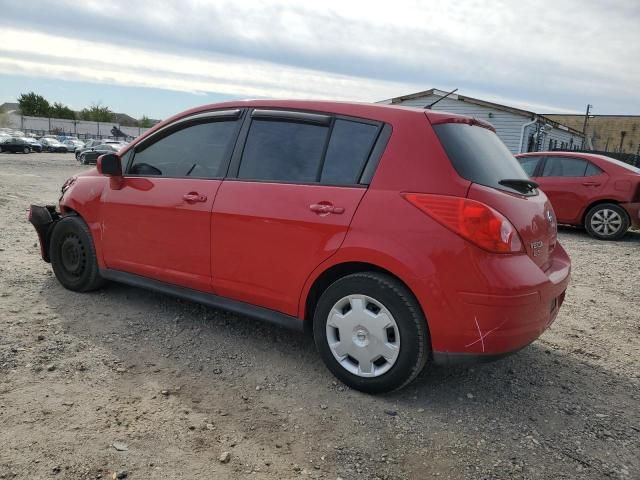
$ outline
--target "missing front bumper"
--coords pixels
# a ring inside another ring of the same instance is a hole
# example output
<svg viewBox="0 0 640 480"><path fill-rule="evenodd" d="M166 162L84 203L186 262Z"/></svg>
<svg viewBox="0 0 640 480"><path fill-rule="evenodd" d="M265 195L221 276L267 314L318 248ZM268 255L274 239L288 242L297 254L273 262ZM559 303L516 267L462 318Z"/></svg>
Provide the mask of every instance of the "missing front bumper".
<svg viewBox="0 0 640 480"><path fill-rule="evenodd" d="M51 205L41 206L35 205L31 205L28 212L28 220L34 227L38 235L40 245L41 255L44 261L50 262L49 253L49 243L52 229L56 222L60 220L60 215L56 210L55 206Z"/></svg>

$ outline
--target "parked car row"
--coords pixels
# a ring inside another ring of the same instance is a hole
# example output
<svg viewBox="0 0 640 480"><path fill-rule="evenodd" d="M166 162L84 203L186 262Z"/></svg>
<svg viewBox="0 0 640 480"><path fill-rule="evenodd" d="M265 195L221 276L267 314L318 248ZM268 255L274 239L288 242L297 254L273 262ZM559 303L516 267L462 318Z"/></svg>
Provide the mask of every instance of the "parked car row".
<svg viewBox="0 0 640 480"><path fill-rule="evenodd" d="M117 151L121 148L127 143L119 140L103 139L90 139L84 142L73 136L67 136L45 135L38 139L33 136L26 135L22 132L9 129L0 129L0 152L24 153L39 152L61 153L74 152L76 159L83 164L95 164L97 157L101 154Z"/></svg>

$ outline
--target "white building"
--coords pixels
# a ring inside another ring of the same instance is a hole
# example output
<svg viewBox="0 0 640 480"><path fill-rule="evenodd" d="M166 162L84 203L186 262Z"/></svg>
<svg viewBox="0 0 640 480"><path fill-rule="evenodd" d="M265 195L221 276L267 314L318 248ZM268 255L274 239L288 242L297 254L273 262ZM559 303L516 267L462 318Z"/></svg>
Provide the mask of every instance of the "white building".
<svg viewBox="0 0 640 480"><path fill-rule="evenodd" d="M536 113L465 96L455 93L444 98L447 92L435 89L431 89L426 91L405 95L382 101L377 103L390 104L423 108L439 100L431 109L435 111L443 111L473 117L491 123L495 128L497 134L514 154L531 151L537 151L557 149L568 150L578 149L582 147L583 133L554 121L542 115Z"/></svg>

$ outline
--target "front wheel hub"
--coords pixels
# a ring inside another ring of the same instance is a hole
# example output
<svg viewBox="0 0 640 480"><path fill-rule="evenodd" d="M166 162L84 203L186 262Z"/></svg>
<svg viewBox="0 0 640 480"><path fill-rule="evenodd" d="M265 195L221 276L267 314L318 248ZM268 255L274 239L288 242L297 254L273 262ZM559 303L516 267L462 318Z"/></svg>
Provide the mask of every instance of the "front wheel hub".
<svg viewBox="0 0 640 480"><path fill-rule="evenodd" d="M86 262L86 256L84 248L79 237L75 235L68 235L63 241L61 245L61 255L62 265L68 273L74 276L80 276L84 270Z"/></svg>

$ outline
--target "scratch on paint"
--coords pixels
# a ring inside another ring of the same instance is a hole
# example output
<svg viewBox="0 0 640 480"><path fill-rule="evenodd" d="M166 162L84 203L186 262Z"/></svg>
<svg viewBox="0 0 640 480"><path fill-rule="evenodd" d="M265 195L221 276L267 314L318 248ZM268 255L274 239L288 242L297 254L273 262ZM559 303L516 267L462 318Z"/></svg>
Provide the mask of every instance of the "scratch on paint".
<svg viewBox="0 0 640 480"><path fill-rule="evenodd" d="M489 335L500 328L506 323L506 319L499 325L488 331L483 334L481 330L476 316L474 316L474 320L480 337L476 340L464 346L469 347L479 342L481 342L482 352L486 352L485 351L484 339Z"/></svg>

